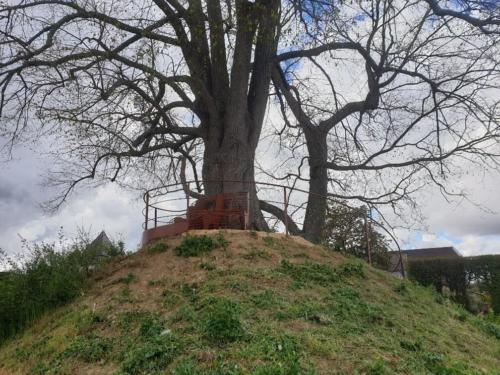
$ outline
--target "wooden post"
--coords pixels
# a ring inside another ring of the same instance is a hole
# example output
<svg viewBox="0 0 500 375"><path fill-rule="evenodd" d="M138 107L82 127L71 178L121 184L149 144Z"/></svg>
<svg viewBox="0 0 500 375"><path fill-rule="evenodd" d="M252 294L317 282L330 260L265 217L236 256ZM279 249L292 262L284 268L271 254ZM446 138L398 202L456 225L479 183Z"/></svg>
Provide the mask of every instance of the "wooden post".
<svg viewBox="0 0 500 375"><path fill-rule="evenodd" d="M146 202L145 213L145 225L144 227L146 231L148 228L148 222L149 204L149 192L146 192L145 198Z"/></svg>
<svg viewBox="0 0 500 375"><path fill-rule="evenodd" d="M286 191L286 187L283 187L284 199L284 219L285 231L287 237L289 235L288 226L288 201Z"/></svg>

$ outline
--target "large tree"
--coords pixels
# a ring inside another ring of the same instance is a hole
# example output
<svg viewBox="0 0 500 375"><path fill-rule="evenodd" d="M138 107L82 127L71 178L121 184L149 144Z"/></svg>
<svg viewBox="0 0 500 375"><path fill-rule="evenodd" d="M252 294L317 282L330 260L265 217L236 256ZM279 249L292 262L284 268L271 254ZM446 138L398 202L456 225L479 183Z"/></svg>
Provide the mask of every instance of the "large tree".
<svg viewBox="0 0 500 375"><path fill-rule="evenodd" d="M201 174L205 194L240 191L250 191L252 225L258 229L266 226L261 209L284 221L285 213L278 207L258 199L255 183L255 158L263 130L275 135L271 143L294 160L285 167L263 166L263 174L305 184L308 193L303 223L289 221L291 231L317 241L324 225L328 196L358 200L371 205L396 203L430 181L445 189L443 179L464 159L482 163L495 162L499 135L499 59L500 13L497 2L458 0L360 0L349 2L325 0L7 0L0 4L0 103L2 135L10 140L10 144L42 135L57 139L54 150L71 161L57 180L67 183L60 201L79 183L88 179L123 181L135 171L148 171L172 180L184 172L186 161L191 164L193 179Z"/></svg>

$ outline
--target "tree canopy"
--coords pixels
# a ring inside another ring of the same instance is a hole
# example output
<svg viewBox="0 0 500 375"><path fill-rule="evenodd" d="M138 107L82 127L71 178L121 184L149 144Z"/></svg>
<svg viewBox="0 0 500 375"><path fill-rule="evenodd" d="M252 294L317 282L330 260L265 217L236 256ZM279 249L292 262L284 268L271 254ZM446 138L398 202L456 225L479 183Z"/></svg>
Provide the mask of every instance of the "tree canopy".
<svg viewBox="0 0 500 375"><path fill-rule="evenodd" d="M144 187L179 179L184 173L203 183L205 194L240 191L250 192L252 225L257 229L267 226L260 211L264 209L283 221L285 213L268 202L259 202L255 181L257 175L306 188L303 220L292 226L294 232L317 241L325 224L327 197L359 201L372 206L391 205L411 199L413 193L430 182L436 184L447 194L445 179L469 162L496 166L500 128L499 62L500 12L498 2L469 0L356 0L351 2L328 0L9 0L0 2L0 133L9 145L46 135L56 140L53 147L61 163L51 179L61 186L61 194L54 203L61 204L76 185L89 180L114 181Z"/></svg>

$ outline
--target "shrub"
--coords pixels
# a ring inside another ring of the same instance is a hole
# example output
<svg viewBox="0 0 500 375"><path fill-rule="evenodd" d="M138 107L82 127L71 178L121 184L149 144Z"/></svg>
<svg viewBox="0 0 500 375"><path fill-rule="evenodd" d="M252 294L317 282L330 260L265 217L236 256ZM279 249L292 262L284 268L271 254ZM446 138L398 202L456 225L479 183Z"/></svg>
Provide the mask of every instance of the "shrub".
<svg viewBox="0 0 500 375"><path fill-rule="evenodd" d="M241 324L240 317L241 310L238 304L226 298L213 298L208 301L208 305L205 307L202 318L202 330L205 338L214 344L218 344L220 345L235 341L241 337L243 333L243 329Z"/></svg>
<svg viewBox="0 0 500 375"><path fill-rule="evenodd" d="M61 234L59 244L52 243L30 244L23 240L23 247L27 256L20 264L4 257L12 268L0 277L0 342L19 331L49 309L68 303L81 294L81 292L89 282L89 277L115 256L124 254L121 246L93 244L83 236L71 245L66 245Z"/></svg>
<svg viewBox="0 0 500 375"><path fill-rule="evenodd" d="M217 248L221 247L225 249L229 243L220 231L217 235L212 237L204 235L198 236L187 235L183 240L180 245L175 248L175 251L178 256L189 257L199 256L205 253L207 253Z"/></svg>

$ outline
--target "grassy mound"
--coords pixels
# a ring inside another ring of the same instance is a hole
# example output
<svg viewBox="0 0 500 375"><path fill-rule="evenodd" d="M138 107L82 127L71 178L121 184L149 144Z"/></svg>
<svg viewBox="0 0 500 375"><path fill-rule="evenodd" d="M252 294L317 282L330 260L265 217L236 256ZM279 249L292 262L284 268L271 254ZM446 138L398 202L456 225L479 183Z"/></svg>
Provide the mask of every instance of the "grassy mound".
<svg viewBox="0 0 500 375"><path fill-rule="evenodd" d="M0 374L156 374L197 375L250 374L254 375L335 374L500 374L500 328L495 324L469 314L430 290L398 280L355 259L349 259L298 239L260 233L231 231L223 235L206 233L206 237L173 238L166 245L115 261L99 276L91 290L72 304L48 314L21 335L4 343L0 350Z"/></svg>

